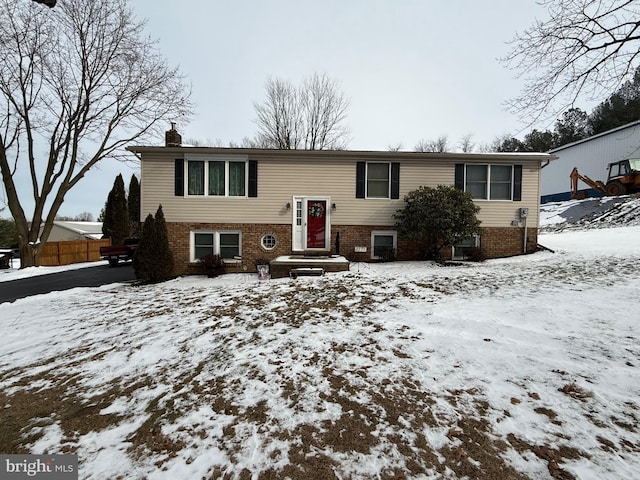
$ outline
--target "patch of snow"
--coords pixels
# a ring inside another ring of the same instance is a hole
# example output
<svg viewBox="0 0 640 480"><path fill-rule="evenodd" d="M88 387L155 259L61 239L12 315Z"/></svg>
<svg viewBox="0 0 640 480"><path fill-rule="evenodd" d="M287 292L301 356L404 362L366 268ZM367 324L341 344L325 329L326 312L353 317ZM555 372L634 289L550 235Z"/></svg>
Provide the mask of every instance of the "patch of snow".
<svg viewBox="0 0 640 480"><path fill-rule="evenodd" d="M11 411L20 395L62 395L85 406L86 431L72 431L69 418L56 412L23 431L42 435L24 446L34 453L57 453L73 447L79 455L81 479L129 478L170 479L276 475L301 462L309 468L328 465L336 478L375 478L398 471L414 478L460 478L450 457L458 451L467 468L483 468L482 451L474 452L464 436L481 435L488 442L502 442L494 458L529 478L551 479L549 462L539 451L552 452L559 468L579 479L634 479L640 469L640 339L635 312L640 311L640 226L543 232L538 241L555 251L447 268L428 262L391 262L318 278L282 279L259 283L255 275L233 274L214 278L186 277L155 285L84 288L23 299L0 305L0 317L7 327L0 348L0 387L8 399L5 411ZM547 207L546 226L556 221L582 202ZM427 450L436 462L417 475L408 472ZM465 424L485 425L486 434Z"/></svg>

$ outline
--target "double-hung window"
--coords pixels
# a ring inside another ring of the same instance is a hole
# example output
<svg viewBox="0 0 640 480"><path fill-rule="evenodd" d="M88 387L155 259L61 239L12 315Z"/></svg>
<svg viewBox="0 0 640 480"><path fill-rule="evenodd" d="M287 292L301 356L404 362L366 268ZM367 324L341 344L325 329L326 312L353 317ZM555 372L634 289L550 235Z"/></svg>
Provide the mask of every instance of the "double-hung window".
<svg viewBox="0 0 640 480"><path fill-rule="evenodd" d="M245 159L239 161L227 159L214 160L196 159L187 159L187 194L190 196L212 196L235 197L242 197L246 196L247 184L247 163Z"/></svg>
<svg viewBox="0 0 640 480"><path fill-rule="evenodd" d="M497 200L512 200L513 184L513 165L466 165L465 186L465 191L469 192L474 199Z"/></svg>
<svg viewBox="0 0 640 480"><path fill-rule="evenodd" d="M191 261L196 261L205 256L210 255L218 255L225 259L230 259L241 256L242 252L241 245L241 233L236 231L191 231Z"/></svg>
<svg viewBox="0 0 640 480"><path fill-rule="evenodd" d="M360 161L356 163L356 182L355 197L361 199L369 198L376 199L400 199L400 162L370 162Z"/></svg>
<svg viewBox="0 0 640 480"><path fill-rule="evenodd" d="M367 198L390 198L390 163L367 163L366 178Z"/></svg>

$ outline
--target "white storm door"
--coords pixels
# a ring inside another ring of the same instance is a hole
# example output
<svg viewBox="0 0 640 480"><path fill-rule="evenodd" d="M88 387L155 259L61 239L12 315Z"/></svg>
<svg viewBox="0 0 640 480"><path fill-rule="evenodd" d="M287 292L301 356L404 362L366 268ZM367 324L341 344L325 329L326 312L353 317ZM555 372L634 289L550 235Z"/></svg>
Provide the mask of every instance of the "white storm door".
<svg viewBox="0 0 640 480"><path fill-rule="evenodd" d="M293 236L292 241L293 251L304 251L305 239L305 221L303 212L304 212L304 197L293 197Z"/></svg>

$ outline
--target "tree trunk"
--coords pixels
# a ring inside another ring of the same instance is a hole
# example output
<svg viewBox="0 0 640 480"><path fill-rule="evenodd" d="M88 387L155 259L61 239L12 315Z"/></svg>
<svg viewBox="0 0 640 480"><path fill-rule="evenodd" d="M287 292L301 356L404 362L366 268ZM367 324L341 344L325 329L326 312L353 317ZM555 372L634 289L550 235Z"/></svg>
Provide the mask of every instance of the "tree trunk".
<svg viewBox="0 0 640 480"><path fill-rule="evenodd" d="M20 256L20 269L33 266L39 266L39 259L43 244L38 243L34 245L27 242L20 242L19 248Z"/></svg>

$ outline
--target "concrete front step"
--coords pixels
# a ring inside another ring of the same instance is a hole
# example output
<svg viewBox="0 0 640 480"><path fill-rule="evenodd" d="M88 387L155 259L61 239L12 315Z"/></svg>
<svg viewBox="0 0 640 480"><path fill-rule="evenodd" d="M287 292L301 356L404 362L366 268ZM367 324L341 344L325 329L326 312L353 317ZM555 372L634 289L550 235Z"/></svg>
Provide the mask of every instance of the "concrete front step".
<svg viewBox="0 0 640 480"><path fill-rule="evenodd" d="M294 277L299 275L310 274L318 275L327 272L349 271L349 262L345 257L333 255L329 256L314 256L292 255L278 257L270 262L270 272L271 278L277 278Z"/></svg>

